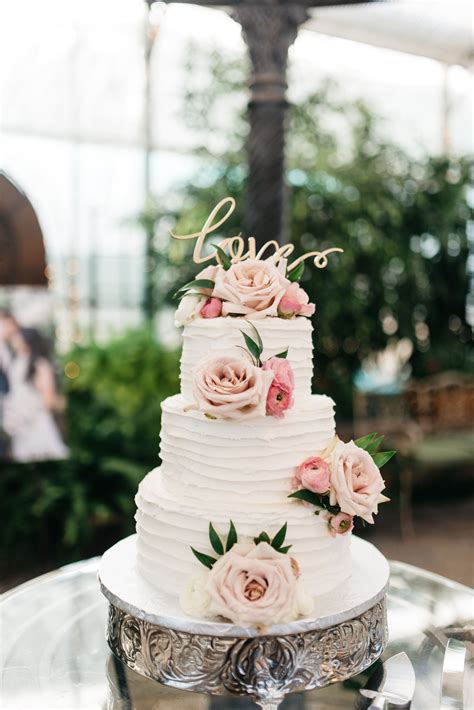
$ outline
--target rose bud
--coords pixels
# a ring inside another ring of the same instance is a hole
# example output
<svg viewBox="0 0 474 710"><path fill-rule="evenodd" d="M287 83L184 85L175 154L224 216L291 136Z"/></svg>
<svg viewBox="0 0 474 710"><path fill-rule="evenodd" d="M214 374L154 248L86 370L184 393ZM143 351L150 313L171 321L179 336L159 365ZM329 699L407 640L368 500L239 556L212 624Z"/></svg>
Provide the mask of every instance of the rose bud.
<svg viewBox="0 0 474 710"><path fill-rule="evenodd" d="M216 318L220 316L222 311L222 302L219 298L211 297L206 300L200 311L201 318Z"/></svg>
<svg viewBox="0 0 474 710"><path fill-rule="evenodd" d="M328 522L330 533L334 538L337 534L344 535L352 531L353 527L353 517L345 512L341 512L331 517Z"/></svg>

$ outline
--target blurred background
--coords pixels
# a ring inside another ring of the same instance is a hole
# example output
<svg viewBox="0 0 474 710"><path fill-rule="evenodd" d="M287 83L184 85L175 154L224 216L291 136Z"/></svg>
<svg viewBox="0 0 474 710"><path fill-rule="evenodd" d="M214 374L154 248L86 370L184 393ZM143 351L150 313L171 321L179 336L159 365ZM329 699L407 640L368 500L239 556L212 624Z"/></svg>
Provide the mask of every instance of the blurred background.
<svg viewBox="0 0 474 710"><path fill-rule="evenodd" d="M180 332L174 328L172 292L196 273L186 244L169 241L170 229L182 234L198 230L215 204L231 194L238 204L221 237L244 230L264 241L275 237L294 242L298 254L339 245L345 254L331 257L327 270L306 269L302 284L316 304L314 390L335 398L340 433L347 437L380 430L400 453L384 470L392 503L384 507L375 527L360 531L389 555L473 585L474 563L471 547L474 513L474 350L474 181L472 103L472 3L461 0L396 2L308 9L304 16L286 15L271 27L275 57L257 56L266 18L234 9L136 0L4 2L1 11L0 220L0 307L22 325L20 344L28 353L28 328L48 335L53 400L50 410L63 449L23 463L13 452L13 437L4 417L0 432L4 455L0 462L1 590L64 563L98 554L133 529L134 495L140 478L159 462L160 401L178 390ZM281 85L276 102L260 80L267 60L283 81L288 44L287 109ZM38 304L47 292L53 319L40 326ZM267 161L283 150L282 125L286 127L285 171ZM255 191L255 163L263 160L263 189ZM258 194L276 199L276 208L261 209ZM24 286L34 287L27 297L17 295ZM265 104L268 120L255 110Z"/></svg>

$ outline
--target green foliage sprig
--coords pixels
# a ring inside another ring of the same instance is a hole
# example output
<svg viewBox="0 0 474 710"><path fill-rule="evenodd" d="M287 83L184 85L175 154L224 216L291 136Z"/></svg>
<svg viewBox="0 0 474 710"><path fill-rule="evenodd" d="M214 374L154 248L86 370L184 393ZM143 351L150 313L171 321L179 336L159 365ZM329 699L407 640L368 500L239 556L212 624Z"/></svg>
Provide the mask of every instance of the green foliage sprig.
<svg viewBox="0 0 474 710"><path fill-rule="evenodd" d="M270 536L266 532L262 531L258 536L254 538L254 542L257 546L261 542L265 542L271 545L276 551L281 553L286 554L293 545L290 545L283 547L283 544L285 540L287 531L287 525L286 521L271 540Z"/></svg>
<svg viewBox="0 0 474 710"><path fill-rule="evenodd" d="M230 550L238 541L238 536L233 522L231 519L228 533L226 537L225 547L220 537L211 522L209 524L209 537L211 546L217 556L221 556ZM193 547L190 548L199 562L209 569L212 569L213 565L217 562L217 558L208 555L197 550Z"/></svg>
<svg viewBox="0 0 474 710"><path fill-rule="evenodd" d="M215 281L208 279L196 279L189 282L184 285L174 293L173 298L179 300L185 296L190 295L205 295L199 289L209 289L213 290L215 285ZM194 292L192 289L197 289L199 290Z"/></svg>
<svg viewBox="0 0 474 710"><path fill-rule="evenodd" d="M249 323L255 334L255 340L243 331L241 331L243 336L249 353L255 366L260 367L263 365L261 358L264 349L262 340L255 326L251 323ZM277 358L286 359L289 348L286 349L286 350L276 355Z"/></svg>
<svg viewBox="0 0 474 710"><path fill-rule="evenodd" d="M382 452L378 451L379 448L383 441L384 435L378 436L376 432L373 432L354 441L355 444L360 448L366 451L370 454L378 468L382 468L397 452L394 450Z"/></svg>
<svg viewBox="0 0 474 710"><path fill-rule="evenodd" d="M209 524L209 538L211 546L217 557L210 556L197 550L192 546L191 550L200 563L209 569L212 569L218 558L229 552L238 541L238 535L233 521L231 519L228 533L226 537L225 545L211 522ZM254 540L255 546L261 542L265 542L269 544L279 553L286 554L293 545L283 546L286 537L287 529L287 522L278 531L272 539L266 532L261 532Z"/></svg>
<svg viewBox="0 0 474 710"><path fill-rule="evenodd" d="M286 274L286 278L291 282L299 282L304 274L305 264L304 262L300 262L297 266L290 270L287 270Z"/></svg>
<svg viewBox="0 0 474 710"><path fill-rule="evenodd" d="M216 250L218 258L221 264L225 271L229 270L232 265L232 260L230 256L218 245L213 245Z"/></svg>

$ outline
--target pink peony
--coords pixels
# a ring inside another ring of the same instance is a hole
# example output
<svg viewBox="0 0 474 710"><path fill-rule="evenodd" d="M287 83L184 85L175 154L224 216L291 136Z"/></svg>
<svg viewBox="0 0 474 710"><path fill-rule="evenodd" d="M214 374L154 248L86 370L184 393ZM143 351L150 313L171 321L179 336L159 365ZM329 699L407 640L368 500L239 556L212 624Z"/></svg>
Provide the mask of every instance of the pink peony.
<svg viewBox="0 0 474 710"><path fill-rule="evenodd" d="M235 263L228 270L220 269L217 273L213 295L221 299L223 303L222 312L223 316L233 315L252 316L252 318L262 318L266 316L277 316L278 306L290 282L285 277L271 260L264 260L250 259L245 261Z"/></svg>
<svg viewBox="0 0 474 710"><path fill-rule="evenodd" d="M320 457L310 457L297 467L295 475L296 481L301 483L303 487L317 494L324 494L329 491L330 483L330 472L329 467L325 461Z"/></svg>
<svg viewBox="0 0 474 710"><path fill-rule="evenodd" d="M200 311L201 318L216 318L221 315L222 307L222 303L220 299L213 297L209 297L205 302Z"/></svg>
<svg viewBox="0 0 474 710"><path fill-rule="evenodd" d="M312 316L315 311L315 305L309 303L309 298L305 291L300 287L298 283L294 282L289 285L284 294L278 306L278 316L282 318L289 319L299 315L304 316Z"/></svg>
<svg viewBox="0 0 474 710"><path fill-rule="evenodd" d="M343 535L350 533L354 527L353 520L352 516L348 514L343 512L339 512L339 513L330 517L328 522L330 534L334 537L338 534Z"/></svg>
<svg viewBox="0 0 474 710"><path fill-rule="evenodd" d="M266 627L273 624L284 623L299 617L297 582L289 556L275 551L268 543L262 542L257 545L236 544L215 563L209 574L207 589L211 599L210 611L242 626L259 626Z"/></svg>
<svg viewBox="0 0 474 710"><path fill-rule="evenodd" d="M352 442L346 443L340 442L334 449L331 455L330 464L331 473L330 488L330 505L338 504L344 513L360 516L369 523L374 523L373 514L378 512L378 504L389 499L382 495L385 485L379 470L369 453L362 449Z"/></svg>
<svg viewBox="0 0 474 710"><path fill-rule="evenodd" d="M255 366L247 358L238 356L211 356L200 363L193 373L193 390L195 399L199 409L212 416L237 419L247 416L264 416L269 388L273 379L273 374Z"/></svg>
<svg viewBox="0 0 474 710"><path fill-rule="evenodd" d="M295 384L294 376L291 364L285 358L272 357L264 363L262 370L273 372L274 377L269 389L266 404L266 414L282 418L286 410L291 408L294 404L293 395Z"/></svg>

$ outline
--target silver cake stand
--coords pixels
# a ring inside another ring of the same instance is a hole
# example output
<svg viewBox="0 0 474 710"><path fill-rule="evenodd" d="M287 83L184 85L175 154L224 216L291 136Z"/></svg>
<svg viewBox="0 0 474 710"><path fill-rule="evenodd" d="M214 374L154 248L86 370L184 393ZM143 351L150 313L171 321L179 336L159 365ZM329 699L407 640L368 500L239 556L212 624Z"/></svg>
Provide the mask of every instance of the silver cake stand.
<svg viewBox="0 0 474 710"><path fill-rule="evenodd" d="M118 542L103 555L99 570L100 589L109 601L107 641L114 654L132 670L168 686L203 693L248 696L266 710L276 710L285 694L321 687L350 678L366 669L382 655L387 641L386 596L389 574L388 563L378 550L370 544L355 537L352 542L353 574L336 592L318 598L313 617L270 628L263 636L255 631L225 623L205 621L185 616L176 601L158 592L141 578L136 569L136 535Z"/></svg>

